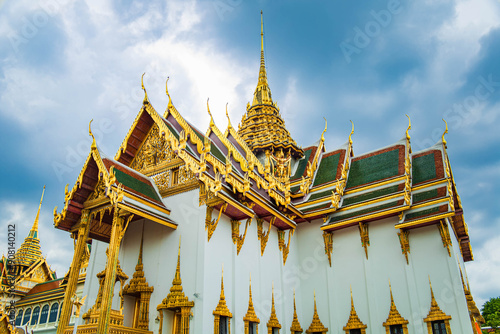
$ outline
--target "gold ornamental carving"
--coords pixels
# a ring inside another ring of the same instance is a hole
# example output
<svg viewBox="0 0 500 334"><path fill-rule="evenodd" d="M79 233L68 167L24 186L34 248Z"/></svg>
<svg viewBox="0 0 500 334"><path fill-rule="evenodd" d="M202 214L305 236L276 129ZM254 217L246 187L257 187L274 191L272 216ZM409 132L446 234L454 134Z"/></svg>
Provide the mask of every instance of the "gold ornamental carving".
<svg viewBox="0 0 500 334"><path fill-rule="evenodd" d="M314 291L314 308L313 319L309 327L306 331L307 334L311 334L316 333L326 334L328 332L328 328L324 327L319 317L317 310L316 301L316 296Z"/></svg>
<svg viewBox="0 0 500 334"><path fill-rule="evenodd" d="M452 243L449 231L447 222L442 220L440 220L439 224L437 225L442 240L443 246L444 247L446 248L449 255L451 258L451 252L450 248L452 245Z"/></svg>
<svg viewBox="0 0 500 334"><path fill-rule="evenodd" d="M434 295L430 279L429 276L429 281L431 296L431 306L427 317L423 319L427 326L428 333L431 334L433 333L432 326L432 321L443 321L445 325L447 333L451 334L451 330L449 322L452 318L451 316L447 315L441 310L436 301Z"/></svg>
<svg viewBox="0 0 500 334"><path fill-rule="evenodd" d="M368 246L370 245L368 228L368 224L366 223L359 223L359 229L361 241L361 245L363 246L365 251L366 259L368 259Z"/></svg>
<svg viewBox="0 0 500 334"><path fill-rule="evenodd" d="M383 325L386 329L386 334L390 334L390 327L394 325L401 325L403 329L403 334L408 334L408 330L407 325L409 321L402 317L397 308L395 304L390 283L389 284L390 290L390 294L391 302L389 314L387 319L383 324Z"/></svg>
<svg viewBox="0 0 500 334"><path fill-rule="evenodd" d="M211 241L210 240L215 230L222 215L222 214L226 209L228 205L228 203L224 203L221 207L219 211L218 217L216 219L212 220L212 213L215 207L211 206L207 206L206 211L205 229L207 230L207 241Z"/></svg>
<svg viewBox="0 0 500 334"><path fill-rule="evenodd" d="M332 232L324 231L323 234L324 244L325 250L325 254L327 255L329 262L330 268L331 266L331 259L333 248L333 234Z"/></svg>
<svg viewBox="0 0 500 334"><path fill-rule="evenodd" d="M132 168L139 171L144 172L160 164L171 162L175 157L175 155L164 135L160 135L160 131L158 125L154 124L151 128L146 138L142 144L130 166Z"/></svg>
<svg viewBox="0 0 500 334"><path fill-rule="evenodd" d="M291 242L291 238L293 235L295 231L295 229L290 229L288 235L288 242L289 243L285 244L285 231L279 230L278 231L278 243L280 251L282 251L283 259L283 265L287 264L286 263L287 257L289 253L289 250Z"/></svg>
<svg viewBox="0 0 500 334"><path fill-rule="evenodd" d="M237 220L231 220L232 228L232 238L233 242L237 247L237 255L239 255L239 253L244 243L247 232L247 230L251 223L252 217L251 217L247 219L245 226L244 234L242 235L239 234L239 229L241 222Z"/></svg>
<svg viewBox="0 0 500 334"><path fill-rule="evenodd" d="M398 235L401 247L402 253L404 254L407 264L409 264L409 260L408 255L410 252L409 235L410 231L404 230L400 230L400 232L398 232Z"/></svg>
<svg viewBox="0 0 500 334"><path fill-rule="evenodd" d="M351 329L359 329L361 333L362 334L366 334L366 331L367 325L363 324L359 318L355 309L353 301L352 288L350 289L351 299L351 306L350 315L347 324L343 328L346 334L349 334Z"/></svg>
<svg viewBox="0 0 500 334"><path fill-rule="evenodd" d="M263 232L263 224L264 220L260 218L257 219L257 225L258 239L260 240L261 252L261 256L263 256L269 237L269 234L271 230L271 228L276 219L277 218L273 216L269 222L269 226L267 232Z"/></svg>

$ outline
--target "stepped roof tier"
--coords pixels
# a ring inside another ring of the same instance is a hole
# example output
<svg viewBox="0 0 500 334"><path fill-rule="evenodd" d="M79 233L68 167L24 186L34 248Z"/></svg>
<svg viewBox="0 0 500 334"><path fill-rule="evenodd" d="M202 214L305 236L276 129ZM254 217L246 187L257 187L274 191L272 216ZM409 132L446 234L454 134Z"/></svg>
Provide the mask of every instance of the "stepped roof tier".
<svg viewBox="0 0 500 334"><path fill-rule="evenodd" d="M301 158L303 155L303 151L292 138L285 126L285 122L280 115L280 111L276 103L272 99L270 88L268 84L264 56L262 11L261 14L261 50L260 65L258 81L254 94L252 104L247 104L247 110L243 117L240 125L238 131L239 136L245 141L248 146L257 156L268 151L273 152L282 150L295 158Z"/></svg>

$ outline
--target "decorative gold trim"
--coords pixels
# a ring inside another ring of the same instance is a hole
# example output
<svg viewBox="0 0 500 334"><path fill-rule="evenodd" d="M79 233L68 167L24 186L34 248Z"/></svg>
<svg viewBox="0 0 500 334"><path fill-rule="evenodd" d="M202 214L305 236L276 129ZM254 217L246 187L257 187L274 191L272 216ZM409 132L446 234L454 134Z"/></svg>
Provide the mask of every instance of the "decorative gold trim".
<svg viewBox="0 0 500 334"><path fill-rule="evenodd" d="M390 327L393 325L401 325L403 328L403 332L404 334L408 334L408 330L407 325L409 321L402 317L397 309L396 305L395 305L390 282L389 281L391 304L389 314L387 319L383 324L383 325L386 329L386 334L390 334Z"/></svg>
<svg viewBox="0 0 500 334"><path fill-rule="evenodd" d="M330 268L331 266L331 257L333 249L333 232L323 231L323 237L325 250L325 254L327 255L329 262Z"/></svg>
<svg viewBox="0 0 500 334"><path fill-rule="evenodd" d="M295 229L290 229L288 235L288 242L285 246L285 231L281 230L278 230L278 243L280 251L282 251L283 259L283 265L287 264L286 263L287 257L289 253L290 244L291 238L293 235L295 231Z"/></svg>
<svg viewBox="0 0 500 334"><path fill-rule="evenodd" d="M251 218L255 217L255 213L249 208L228 196L223 192L219 192L217 195L220 199L230 204Z"/></svg>
<svg viewBox="0 0 500 334"><path fill-rule="evenodd" d="M368 258L368 246L370 245L369 236L368 223L362 223L360 222L358 226L360 234L361 242L362 247L364 247L366 258L367 260Z"/></svg>
<svg viewBox="0 0 500 334"><path fill-rule="evenodd" d="M406 210L410 207L408 206L405 206L401 207L397 207L393 209L385 211L378 212L374 214L370 214L365 216L360 216L354 217L351 219L349 219L340 223L335 223L334 226L338 227L348 225L360 220L366 220L376 218L382 216L384 216L398 212L402 210ZM307 218L312 216L316 216L320 214L324 214L328 213L328 210L324 211L321 211L309 214L303 217ZM322 230L326 230L332 228L333 226L331 225L327 225L321 227ZM400 228L400 226L395 225L398 226L395 228Z"/></svg>
<svg viewBox="0 0 500 334"><path fill-rule="evenodd" d="M366 332L367 325L363 324L360 320L356 312L353 301L352 287L350 288L351 300L351 305L350 316L349 316L347 324L343 328L346 334L349 334L351 329L360 329L361 333L361 334L365 334Z"/></svg>
<svg viewBox="0 0 500 334"><path fill-rule="evenodd" d="M434 221L442 219L453 216L456 214L453 212L449 212L440 215L428 217L405 223L395 225L395 228L398 229L406 228L419 225L430 221Z"/></svg>
<svg viewBox="0 0 500 334"><path fill-rule="evenodd" d="M273 283L272 290L272 300L271 313L269 321L267 322L268 334L273 334L273 329L277 328L280 329L282 328L281 324L280 324L276 314L274 298L274 285Z"/></svg>
<svg viewBox="0 0 500 334"><path fill-rule="evenodd" d="M211 219L212 217L212 213L214 208L213 206L209 206L207 205L206 211L205 230L207 230L207 241L209 242L215 230L222 215L222 214L226 209L228 205L228 203L225 203L221 206L217 219L213 220Z"/></svg>
<svg viewBox="0 0 500 334"><path fill-rule="evenodd" d="M291 325L290 330L292 334L302 333L303 331L303 330L298 319L296 308L295 295L295 288L294 291L294 311L293 320Z"/></svg>
<svg viewBox="0 0 500 334"><path fill-rule="evenodd" d="M446 334L452 334L449 322L452 318L451 316L447 315L441 310L436 301L434 295L430 279L429 276L429 281L431 296L431 306L428 315L423 320L427 325L428 334L433 334L432 327L432 322L437 321L444 321L446 328Z"/></svg>
<svg viewBox="0 0 500 334"><path fill-rule="evenodd" d="M314 309L313 318L311 323L309 327L306 331L307 334L314 333L320 333L325 334L328 332L328 328L324 327L324 326L319 318L317 311L316 300L316 296L314 291Z"/></svg>
<svg viewBox="0 0 500 334"><path fill-rule="evenodd" d="M244 243L247 232L248 226L250 226L251 225L252 217L251 217L246 220L244 235L239 235L239 227L241 223L239 220L231 220L232 228L232 238L233 242L237 247L237 255L239 255L239 253Z"/></svg>
<svg viewBox="0 0 500 334"><path fill-rule="evenodd" d="M404 254L407 264L409 264L409 260L408 255L410 252L409 235L410 231L401 229L399 233L398 231L398 237L400 242L402 253Z"/></svg>
<svg viewBox="0 0 500 334"><path fill-rule="evenodd" d="M263 232L263 224L264 220L260 218L257 218L257 225L258 239L260 240L261 250L261 256L263 256L269 237L270 232L272 226L276 219L277 218L273 216L269 222L269 226L267 232Z"/></svg>
<svg viewBox="0 0 500 334"><path fill-rule="evenodd" d="M444 220L440 220L439 224L437 224L442 241L443 245L447 250L449 255L449 257L451 257L451 253L450 248L452 245L452 243L449 231L447 222Z"/></svg>

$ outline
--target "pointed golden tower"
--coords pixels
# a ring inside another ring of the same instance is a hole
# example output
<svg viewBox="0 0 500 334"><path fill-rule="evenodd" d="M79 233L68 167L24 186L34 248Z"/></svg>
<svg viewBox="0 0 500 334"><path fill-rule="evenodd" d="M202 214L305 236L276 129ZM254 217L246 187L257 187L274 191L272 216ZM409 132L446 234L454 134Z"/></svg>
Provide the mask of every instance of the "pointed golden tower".
<svg viewBox="0 0 500 334"><path fill-rule="evenodd" d="M303 330L298 319L296 308L295 295L295 289L294 291L294 311L293 320L290 329L291 333L295 334L304 332L303 331Z"/></svg>
<svg viewBox="0 0 500 334"><path fill-rule="evenodd" d="M349 334L350 330L353 329L359 329L361 333L361 334L365 334L366 332L367 325L363 324L360 320L355 309L354 305L352 292L352 288L350 289L351 299L351 309L349 318L347 324L343 328L343 330L347 333L345 334Z"/></svg>
<svg viewBox="0 0 500 334"><path fill-rule="evenodd" d="M18 250L15 257L17 265L25 267L29 266L33 263L43 258L40 245L40 241L38 237L38 231L39 217L44 194L45 187L44 185L38 210L32 227L28 235L25 239L21 246Z"/></svg>
<svg viewBox="0 0 500 334"><path fill-rule="evenodd" d="M324 326L321 321L317 312L316 297L314 291L314 310L313 319L309 327L306 331L307 334L312 333L320 333L324 334L328 332L328 328L324 327Z"/></svg>
<svg viewBox="0 0 500 334"><path fill-rule="evenodd" d="M252 297L251 282L251 278L250 276L249 289L249 302L247 312L245 316L243 317L244 323L244 333L247 334L254 333L252 328L257 327L257 334L258 332L258 324L260 323L260 319L256 315L254 307Z"/></svg>
<svg viewBox="0 0 500 334"><path fill-rule="evenodd" d="M243 117L237 133L243 138L251 150L258 156L260 156L267 151L273 152L283 150L287 156L289 154L295 158L301 158L304 154L302 149L298 147L295 141L291 137L280 114L277 104L273 102L270 88L268 84L264 57L263 28L262 10L261 12L261 51L259 75L257 86L254 93L252 104L248 103L246 112Z"/></svg>
<svg viewBox="0 0 500 334"><path fill-rule="evenodd" d="M276 314L274 298L274 285L273 283L272 292L272 302L271 313L270 318L267 324L268 330L268 334L272 334L273 333L273 329L278 328L276 329L281 329L281 324L280 324Z"/></svg>

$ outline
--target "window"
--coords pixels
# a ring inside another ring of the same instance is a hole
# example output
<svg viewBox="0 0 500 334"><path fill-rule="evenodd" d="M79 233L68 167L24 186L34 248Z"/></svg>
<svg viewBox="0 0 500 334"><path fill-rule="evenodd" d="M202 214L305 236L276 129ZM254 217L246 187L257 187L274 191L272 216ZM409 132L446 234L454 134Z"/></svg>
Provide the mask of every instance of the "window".
<svg viewBox="0 0 500 334"><path fill-rule="evenodd" d="M58 308L58 303L53 303L50 309L49 322L55 322L57 320Z"/></svg>
<svg viewBox="0 0 500 334"><path fill-rule="evenodd" d="M273 328L272 330L272 334L279 334L279 328Z"/></svg>
<svg viewBox="0 0 500 334"><path fill-rule="evenodd" d="M391 325L390 328L390 334L403 334L403 329L402 325Z"/></svg>
<svg viewBox="0 0 500 334"><path fill-rule="evenodd" d="M359 328L355 328L357 329L351 329L349 330L349 334L361 334L361 329Z"/></svg>
<svg viewBox="0 0 500 334"><path fill-rule="evenodd" d="M432 334L447 334L445 322L441 320L439 321L434 321L430 324L432 324Z"/></svg>
<svg viewBox="0 0 500 334"><path fill-rule="evenodd" d="M34 308L33 313L31 320L30 325L36 325L38 323L38 319L40 311L40 307L38 306Z"/></svg>
<svg viewBox="0 0 500 334"><path fill-rule="evenodd" d="M29 321L31 316L31 308L28 308L25 312L23 320L22 325L26 325Z"/></svg>
<svg viewBox="0 0 500 334"><path fill-rule="evenodd" d="M219 334L227 334L228 332L228 317L224 316L220 316L219 325Z"/></svg>
<svg viewBox="0 0 500 334"><path fill-rule="evenodd" d="M249 334L256 334L257 332L257 323L251 322L249 322Z"/></svg>
<svg viewBox="0 0 500 334"><path fill-rule="evenodd" d="M21 324L21 323L23 316L23 310L21 310L17 313L19 314L17 315L15 324L16 326L20 326Z"/></svg>
<svg viewBox="0 0 500 334"><path fill-rule="evenodd" d="M49 305L44 305L41 311L40 319L39 323L41 324L45 324L47 322L49 310Z"/></svg>

